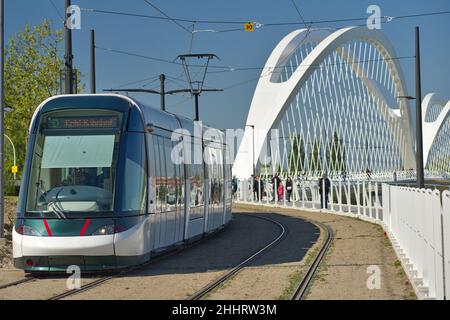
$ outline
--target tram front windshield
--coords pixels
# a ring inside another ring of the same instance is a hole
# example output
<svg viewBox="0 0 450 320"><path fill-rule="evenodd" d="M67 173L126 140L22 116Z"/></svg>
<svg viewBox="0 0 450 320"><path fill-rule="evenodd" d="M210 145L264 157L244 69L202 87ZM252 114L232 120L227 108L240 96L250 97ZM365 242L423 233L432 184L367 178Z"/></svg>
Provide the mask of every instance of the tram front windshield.
<svg viewBox="0 0 450 320"><path fill-rule="evenodd" d="M32 157L32 165L27 198L27 215L46 213L62 218L75 212L89 214L113 211L114 196L114 185L116 177L117 157L120 133L121 114L109 111L95 110L88 111L83 110L81 116L79 111L62 111L44 114L40 122Z"/></svg>

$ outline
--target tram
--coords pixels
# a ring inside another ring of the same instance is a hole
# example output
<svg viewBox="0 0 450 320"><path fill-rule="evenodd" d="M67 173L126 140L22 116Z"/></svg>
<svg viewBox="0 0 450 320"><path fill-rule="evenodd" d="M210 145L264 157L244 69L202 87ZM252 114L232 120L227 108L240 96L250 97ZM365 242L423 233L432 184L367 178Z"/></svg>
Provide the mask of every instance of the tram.
<svg viewBox="0 0 450 320"><path fill-rule="evenodd" d="M144 263L154 256L224 227L231 219L231 165L226 160L230 150L221 131L203 126L198 134L194 133L197 125L194 121L144 105L129 97L117 94L97 94L93 95L63 95L51 97L38 106L30 124L26 158L13 235L13 255L15 267L31 272L65 272L68 266L77 265L83 271L99 271L119 269Z"/></svg>

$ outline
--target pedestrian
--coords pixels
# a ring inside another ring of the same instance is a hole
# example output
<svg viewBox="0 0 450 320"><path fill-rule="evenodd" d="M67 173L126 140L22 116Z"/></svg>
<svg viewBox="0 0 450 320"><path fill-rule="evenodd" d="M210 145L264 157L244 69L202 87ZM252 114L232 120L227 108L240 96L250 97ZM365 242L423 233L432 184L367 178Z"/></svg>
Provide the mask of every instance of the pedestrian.
<svg viewBox="0 0 450 320"><path fill-rule="evenodd" d="M255 176L253 180L253 191L257 202L258 201L260 200L260 180L259 176Z"/></svg>
<svg viewBox="0 0 450 320"><path fill-rule="evenodd" d="M341 177L343 182L346 182L346 176L347 178L346 172L347 171L343 170L341 172Z"/></svg>
<svg viewBox="0 0 450 320"><path fill-rule="evenodd" d="M231 183L232 189L232 195L234 199L236 198L236 194L238 185L237 181L236 176L233 176Z"/></svg>
<svg viewBox="0 0 450 320"><path fill-rule="evenodd" d="M275 174L271 180L271 181L273 188L273 197L272 201L275 201L275 194L278 193L278 187L281 183L281 179L279 178L277 173L275 173Z"/></svg>
<svg viewBox="0 0 450 320"><path fill-rule="evenodd" d="M328 209L328 195L330 191L331 182L330 181L328 178L327 173L324 173L320 179L319 180L319 191L321 203L321 209L326 208L324 209Z"/></svg>
<svg viewBox="0 0 450 320"><path fill-rule="evenodd" d="M367 179L370 180L371 178L372 172L368 167L366 170Z"/></svg>
<svg viewBox="0 0 450 320"><path fill-rule="evenodd" d="M284 189L283 185L280 180L280 184L279 182L277 191L278 195L278 201L282 201L284 198Z"/></svg>
<svg viewBox="0 0 450 320"><path fill-rule="evenodd" d="M289 176L286 181L286 198L288 202L290 202L291 194L292 194L293 186L292 180Z"/></svg>
<svg viewBox="0 0 450 320"><path fill-rule="evenodd" d="M263 200L264 192L265 194L264 189L265 191L264 182L263 180L260 176L258 180L259 182L260 201L261 200Z"/></svg>

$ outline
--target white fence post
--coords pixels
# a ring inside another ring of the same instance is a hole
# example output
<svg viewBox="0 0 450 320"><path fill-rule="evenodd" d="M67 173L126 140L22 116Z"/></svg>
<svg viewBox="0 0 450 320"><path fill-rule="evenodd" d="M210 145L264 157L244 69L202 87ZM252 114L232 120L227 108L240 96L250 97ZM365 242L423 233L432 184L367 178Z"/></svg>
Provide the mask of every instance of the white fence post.
<svg viewBox="0 0 450 320"><path fill-rule="evenodd" d="M330 180L330 190L328 199L329 211L350 212L355 212L355 206L357 214L382 222L385 229L389 234L405 265L406 270L414 285L419 291L419 299L427 293L429 298L444 299L450 294L450 191L445 191L420 189L403 186L393 186L383 183L362 180L342 182ZM283 200L278 197L278 184L276 180L271 186L267 181L262 189L260 182L257 187L259 201L255 201L253 189L254 184L252 179L238 180L238 188L237 195L238 201L265 204L275 206L287 206L287 190L286 181L282 182L284 193ZM323 193L320 193L317 182L303 180L294 182L291 194L292 206L307 209L315 209L320 206L321 200L325 203L325 180L321 180ZM266 190L266 200L263 201L263 188ZM357 201L352 203L352 193ZM346 211L344 207L344 197L347 205ZM270 203L272 199L276 199L274 203Z"/></svg>
<svg viewBox="0 0 450 320"><path fill-rule="evenodd" d="M441 230L442 240L442 252L444 264L443 267L444 279L445 277L444 285L445 289L444 294L447 300L449 299L450 293L450 191L447 190L442 193L442 211L441 216L442 226Z"/></svg>
<svg viewBox="0 0 450 320"><path fill-rule="evenodd" d="M360 188L361 190L360 186L360 182L358 181L356 182L357 188L357 193L355 195L356 200L357 204L357 215L360 215L361 203L360 204L361 197Z"/></svg>
<svg viewBox="0 0 450 320"><path fill-rule="evenodd" d="M348 213L352 213L352 209L351 196L351 187L350 180L348 180L347 186L348 184L346 203L347 201L347 211Z"/></svg>

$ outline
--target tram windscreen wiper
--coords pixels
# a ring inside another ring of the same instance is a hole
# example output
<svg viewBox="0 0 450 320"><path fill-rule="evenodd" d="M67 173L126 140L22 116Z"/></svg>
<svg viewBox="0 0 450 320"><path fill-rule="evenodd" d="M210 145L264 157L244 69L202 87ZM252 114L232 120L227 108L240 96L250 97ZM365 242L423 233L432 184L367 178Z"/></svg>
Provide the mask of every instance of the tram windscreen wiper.
<svg viewBox="0 0 450 320"><path fill-rule="evenodd" d="M39 205L46 205L48 211L53 213L60 219L66 219L66 217L62 211L62 207L61 209L55 202L51 201L47 198L47 191L46 191L43 189L41 187L42 184L38 182L37 185L37 189L40 193L40 197L42 197L44 199L45 203L39 203ZM53 206L54 203L56 207ZM56 209L56 210L54 209L55 207Z"/></svg>

